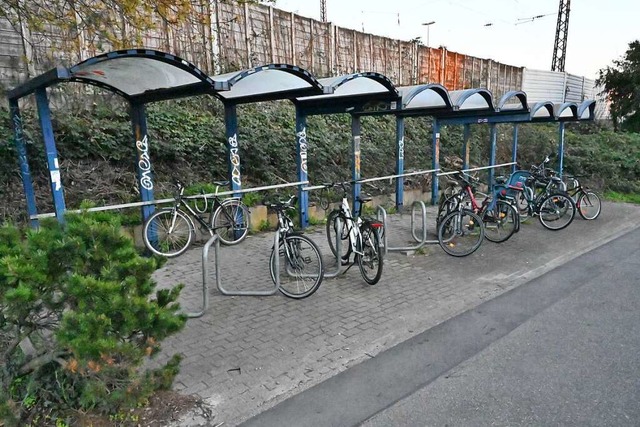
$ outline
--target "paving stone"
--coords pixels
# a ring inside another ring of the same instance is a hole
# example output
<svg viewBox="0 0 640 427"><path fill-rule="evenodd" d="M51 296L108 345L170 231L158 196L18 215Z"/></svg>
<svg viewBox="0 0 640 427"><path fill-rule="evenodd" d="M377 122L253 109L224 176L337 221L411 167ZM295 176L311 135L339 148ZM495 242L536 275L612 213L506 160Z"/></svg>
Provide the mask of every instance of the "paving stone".
<svg viewBox="0 0 640 427"><path fill-rule="evenodd" d="M223 296L216 287L212 252L209 261L209 307L202 318L190 320L182 332L166 340L157 364L179 351L186 355L174 386L177 391L197 394L212 404L216 422L234 425L282 400L441 322L523 283L531 270L555 263L570 250L595 244L594 239L603 239L631 226L621 219L640 216L640 208L622 204L605 204L601 218L592 222L576 219L568 229L556 233L545 230L538 224L523 226L519 233L501 246L485 242L475 254L464 258L449 257L437 245L425 247L427 255L408 256L393 251L387 255L382 279L376 286L369 286L362 280L357 266L335 279L326 279L315 294L304 300L290 300L279 293L266 297ZM221 248L219 255L223 285L230 289L272 289L268 265L274 233L251 236L239 245ZM194 247L178 258L171 259L153 275L160 287L170 287L178 283L186 284L180 300L184 311L200 310L202 305L201 247ZM413 244L410 231L411 215L388 215L389 245L396 246ZM322 228L308 234L318 245L328 261L330 252ZM428 230L434 230L435 208L428 207Z"/></svg>

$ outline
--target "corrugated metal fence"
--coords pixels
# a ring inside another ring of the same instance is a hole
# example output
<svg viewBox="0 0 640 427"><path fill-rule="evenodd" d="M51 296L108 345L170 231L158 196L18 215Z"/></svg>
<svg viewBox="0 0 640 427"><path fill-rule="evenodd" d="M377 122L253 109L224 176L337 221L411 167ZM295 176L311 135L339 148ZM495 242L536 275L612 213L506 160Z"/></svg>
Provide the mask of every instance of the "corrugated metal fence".
<svg viewBox="0 0 640 427"><path fill-rule="evenodd" d="M588 99L593 99L597 100L595 114L597 119L609 119L608 102L605 96L601 96L602 89L596 86L595 80L563 72L558 72L538 70L524 69L523 76L522 90L526 92L528 102L531 104L540 101L551 101L556 103L569 102L574 102L579 103Z"/></svg>
<svg viewBox="0 0 640 427"><path fill-rule="evenodd" d="M160 21L156 29L141 35L143 47L171 52L194 63L208 73L213 74L247 68L268 63L290 63L306 69L320 78L360 71L375 71L386 75L397 85L437 82L452 90L474 87L486 87L498 96L509 90L520 89L522 82L522 68L448 51L443 48L428 48L416 42L402 41L339 27L259 4L239 4L232 2L205 2L203 6L194 6L194 14L208 16L212 19L189 19L186 23L175 25ZM31 33L28 28L22 28L24 44L20 34L5 21L0 20L0 83L9 88L27 78L27 65L31 76L61 63L69 65L112 48L104 41L88 43L89 35L80 33L75 40L64 40L60 33L52 30L47 33Z"/></svg>
<svg viewBox="0 0 640 427"><path fill-rule="evenodd" d="M525 69L438 48L429 48L416 42L402 41L339 27L267 6L256 4L214 1L192 3L194 17L181 24L170 24L161 20L154 30L140 35L144 47L171 52L192 62L210 75L247 68L268 63L287 63L303 67L319 78L361 71L377 71L387 76L397 85L409 85L422 83L440 83L450 90L481 87L491 90L496 98L510 90L525 90L530 102L546 100L557 102L599 98L593 80L565 73ZM105 40L95 40L95 35L79 34L73 39L68 39L53 28L44 33L32 33L26 27L14 28L5 20L0 20L0 84L9 88L60 63L68 65L112 49ZM606 113L606 102L599 102L599 117Z"/></svg>

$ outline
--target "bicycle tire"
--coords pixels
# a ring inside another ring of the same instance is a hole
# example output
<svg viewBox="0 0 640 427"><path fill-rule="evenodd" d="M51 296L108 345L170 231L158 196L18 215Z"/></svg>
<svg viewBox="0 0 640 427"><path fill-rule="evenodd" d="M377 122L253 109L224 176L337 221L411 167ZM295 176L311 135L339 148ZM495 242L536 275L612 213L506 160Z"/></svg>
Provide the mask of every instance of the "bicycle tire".
<svg viewBox="0 0 640 427"><path fill-rule="evenodd" d="M588 191L583 191L577 199L576 207L580 216L586 220L595 220L600 215L601 211L601 200L599 196L593 191L587 190Z"/></svg>
<svg viewBox="0 0 640 427"><path fill-rule="evenodd" d="M484 224L484 237L488 240L495 243L501 243L507 241L516 232L518 211L513 205L503 200L496 200L496 206L492 209L486 208L482 214L482 220Z"/></svg>
<svg viewBox="0 0 640 427"><path fill-rule="evenodd" d="M479 248L484 238L484 229L482 219L476 214L469 210L465 209L449 213L443 220L438 229L438 240L441 247L447 254L458 257L468 256Z"/></svg>
<svg viewBox="0 0 640 427"><path fill-rule="evenodd" d="M383 258L380 244L380 240L377 229L372 226L370 222L364 222L360 228L363 255L357 255L359 268L363 278L367 284L374 285L378 283L381 277L383 269Z"/></svg>
<svg viewBox="0 0 640 427"><path fill-rule="evenodd" d="M351 246L349 242L349 237L348 228L345 216L340 209L333 209L327 217L326 228L326 234L330 249L334 257L337 257L336 240L336 236L338 232L335 218L340 217L342 226L340 231L341 241L342 257L348 257L351 253Z"/></svg>
<svg viewBox="0 0 640 427"><path fill-rule="evenodd" d="M290 298L297 299L303 299L313 294L320 286L324 277L324 268L321 254L316 244L306 236L298 234L294 234L285 237L280 243L278 250L280 272L279 277L280 284L279 291L284 295ZM275 271L275 257L276 251L274 247L271 254L269 264L272 281L276 284ZM288 252L284 249L287 244Z"/></svg>
<svg viewBox="0 0 640 427"><path fill-rule="evenodd" d="M227 199L215 211L211 224L214 231L218 236L221 243L228 246L235 245L243 241L247 236L249 231L250 217L249 209L243 202L237 199Z"/></svg>
<svg viewBox="0 0 640 427"><path fill-rule="evenodd" d="M191 219L187 214L180 210L166 209L157 211L148 218L143 227L143 241L148 250L157 255L164 256L169 258L176 257L184 253L193 242L195 231L195 227ZM175 223L173 219L175 212Z"/></svg>
<svg viewBox="0 0 640 427"><path fill-rule="evenodd" d="M515 197L515 202L516 206L515 206L518 212L519 216L519 220L522 224L532 217L530 210L530 203L525 193L526 189L522 191L518 191ZM529 194L533 194L530 192L529 190Z"/></svg>
<svg viewBox="0 0 640 427"><path fill-rule="evenodd" d="M575 217L576 211L576 206L572 198L565 193L552 193L541 201L537 208L539 221L546 228L553 231L559 231L569 226Z"/></svg>
<svg viewBox="0 0 640 427"><path fill-rule="evenodd" d="M446 216L458 207L457 194L447 195L443 194L440 200L437 214L436 219L436 226L438 226Z"/></svg>

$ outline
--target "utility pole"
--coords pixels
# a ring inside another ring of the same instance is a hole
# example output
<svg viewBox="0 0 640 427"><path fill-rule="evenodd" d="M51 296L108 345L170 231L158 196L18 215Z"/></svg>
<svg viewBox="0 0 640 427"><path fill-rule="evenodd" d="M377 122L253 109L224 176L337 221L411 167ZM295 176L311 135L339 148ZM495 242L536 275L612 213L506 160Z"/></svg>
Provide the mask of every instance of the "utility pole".
<svg viewBox="0 0 640 427"><path fill-rule="evenodd" d="M327 11L326 0L320 0L320 15L321 21L326 23L327 21Z"/></svg>
<svg viewBox="0 0 640 427"><path fill-rule="evenodd" d="M570 0L559 0L559 7L557 25L554 46L553 56L551 70L553 71L564 72L565 70L566 49L568 32L570 5Z"/></svg>

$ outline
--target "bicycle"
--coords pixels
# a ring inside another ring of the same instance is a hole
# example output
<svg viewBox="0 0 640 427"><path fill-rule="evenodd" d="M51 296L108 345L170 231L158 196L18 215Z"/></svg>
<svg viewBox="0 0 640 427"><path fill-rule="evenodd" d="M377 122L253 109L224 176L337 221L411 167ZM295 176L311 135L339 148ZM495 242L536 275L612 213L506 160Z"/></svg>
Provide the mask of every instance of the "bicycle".
<svg viewBox="0 0 640 427"><path fill-rule="evenodd" d="M331 211L327 217L326 230L329 245L333 255L337 257L336 239L339 234L341 240L348 241L346 254L338 261L348 265L351 253L355 253L353 265L357 262L363 279L370 285L375 285L380 280L383 269L383 259L380 241L380 233L384 227L381 221L370 219L363 219L360 215L360 208L352 216L347 196L346 183L331 183L323 185L326 190L335 187L340 187L343 193L340 207ZM361 206L373 199L369 197L358 196L357 202ZM338 231L338 218L341 226Z"/></svg>
<svg viewBox="0 0 640 427"><path fill-rule="evenodd" d="M483 203L478 203L475 194L484 194L477 192L476 185L479 181L477 178L460 171L452 177L462 186L456 195L451 191L445 192L440 204L437 221L438 226L447 214L456 209L458 203L468 201L468 207L481 218L484 228L484 238L495 243L501 243L509 239L519 228L519 213L506 194L502 192L500 186L496 187L490 196L484 195Z"/></svg>
<svg viewBox="0 0 640 427"><path fill-rule="evenodd" d="M560 178L554 175L543 174L541 167L532 166L532 172L521 174L519 170L511 176L507 184L507 193L518 201L518 210L523 221L529 217L538 216L539 221L545 228L555 231L561 230L569 226L575 217L576 205L571 197L565 191L559 190L564 187ZM533 189L540 189L538 192Z"/></svg>
<svg viewBox="0 0 640 427"><path fill-rule="evenodd" d="M596 193L587 187L583 187L578 179L583 176L567 176L566 178L570 181L571 186L567 185L568 189L568 193L574 201L578 212L581 217L586 220L594 220L601 214L601 199Z"/></svg>
<svg viewBox="0 0 640 427"><path fill-rule="evenodd" d="M279 259L279 291L289 298L302 299L314 294L321 284L324 276L324 268L321 254L316 244L301 232L295 231L292 219L285 212L294 207L297 200L296 196L292 196L286 201L280 201L273 203L264 202L267 207L276 211L278 221L279 248L272 247L269 264L271 278L276 285L276 274L275 261L277 252Z"/></svg>
<svg viewBox="0 0 640 427"><path fill-rule="evenodd" d="M248 234L250 221L249 216L249 210L240 199L236 197L221 199L217 196L219 187L228 185L228 182L215 182L216 192L211 200L203 195L204 208L200 209L195 199L193 207L187 203L184 194L185 187L179 179L175 179L174 184L176 188L174 205L170 208L161 209L152 214L146 221L143 228L143 238L145 245L152 253L170 258L179 256L185 252L193 242L195 235L195 224L192 217L197 221L201 228L207 230L211 236L216 233L223 245L235 245L244 240ZM201 216L209 210L209 221Z"/></svg>

